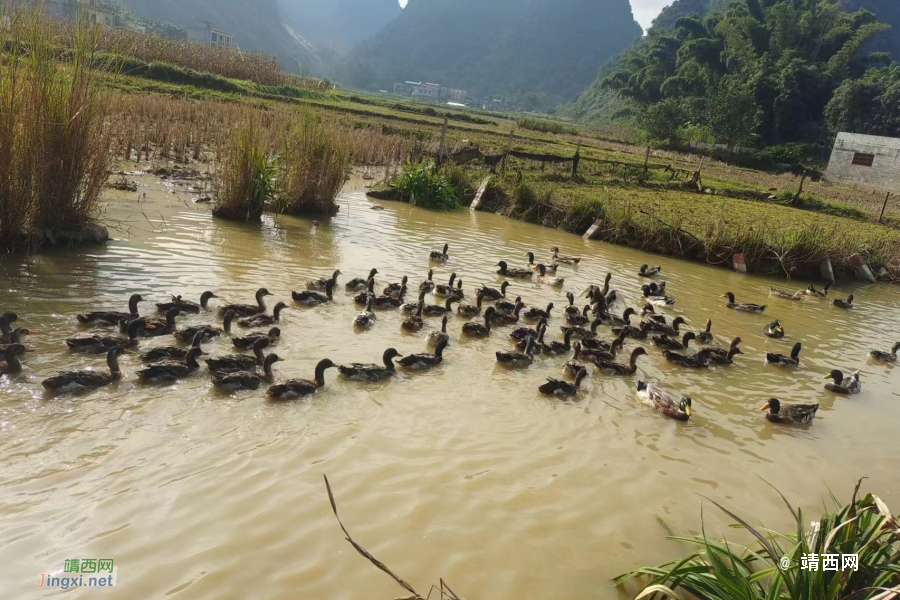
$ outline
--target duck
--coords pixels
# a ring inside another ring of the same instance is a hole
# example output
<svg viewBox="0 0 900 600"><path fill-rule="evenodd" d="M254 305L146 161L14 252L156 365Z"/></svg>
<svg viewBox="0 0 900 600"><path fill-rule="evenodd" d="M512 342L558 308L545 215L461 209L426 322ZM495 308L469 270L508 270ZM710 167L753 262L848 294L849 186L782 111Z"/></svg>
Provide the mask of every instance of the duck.
<svg viewBox="0 0 900 600"><path fill-rule="evenodd" d="M426 339L426 342L428 346L436 347L441 340L446 340L449 344L449 335L447 332L447 328L449 317L446 313L442 318L440 331L430 331Z"/></svg>
<svg viewBox="0 0 900 600"><path fill-rule="evenodd" d="M374 299L376 296L374 291L375 279L370 279L367 283L364 291L354 296L354 303L358 305L365 306L367 305L370 298ZM415 304L414 306L411 312L415 310Z"/></svg>
<svg viewBox="0 0 900 600"><path fill-rule="evenodd" d="M321 359L316 366L314 380L291 379L269 387L266 394L269 399L275 401L282 401L304 397L316 394L319 390L325 386L325 371L336 366L330 359Z"/></svg>
<svg viewBox="0 0 900 600"><path fill-rule="evenodd" d="M654 408L666 416L679 421L688 421L692 415L692 400L690 396L683 396L680 400L676 400L675 397L659 388L654 384L638 381L637 384L637 397L645 404Z"/></svg>
<svg viewBox="0 0 900 600"><path fill-rule="evenodd" d="M151 337L158 337L174 333L176 329L176 318L180 313L180 309L173 308L166 312L164 321L149 319L142 317L134 321L143 325L138 331L138 336ZM127 333L129 325L122 321L118 326Z"/></svg>
<svg viewBox="0 0 900 600"><path fill-rule="evenodd" d="M565 319L568 325L573 326L584 326L590 324L592 319L589 315L591 309L590 305L585 305L582 312L578 313L576 308L576 313L565 312Z"/></svg>
<svg viewBox="0 0 900 600"><path fill-rule="evenodd" d="M639 270L638 275L642 277L654 277L660 274L661 270L661 266L658 266L651 268L646 264L643 264Z"/></svg>
<svg viewBox="0 0 900 600"><path fill-rule="evenodd" d="M768 421L781 424L808 424L813 421L820 406L818 403L800 404L788 404L782 405L780 401L775 398L770 398L767 403L759 409L763 411L768 411L765 416Z"/></svg>
<svg viewBox="0 0 900 600"><path fill-rule="evenodd" d="M674 319L670 325L653 320L649 321L651 331L671 336L681 335L679 329L681 324L687 324L684 318L679 316Z"/></svg>
<svg viewBox="0 0 900 600"><path fill-rule="evenodd" d="M280 340L281 332L280 328L274 327L265 332L255 332L245 336L233 337L232 340L234 347L243 349L250 348L259 340L264 340L268 342L269 346L273 346Z"/></svg>
<svg viewBox="0 0 900 600"><path fill-rule="evenodd" d="M559 248L555 245L551 250L553 254L552 259L555 263L561 263L571 265L577 265L581 262L582 258L578 257L561 255L559 253Z"/></svg>
<svg viewBox="0 0 900 600"><path fill-rule="evenodd" d="M715 348L708 348L708 355L712 362L716 362L718 364L731 364L730 361L725 362L729 357L729 352L733 349L739 346L742 342L742 337L735 337L730 344L729 349Z"/></svg>
<svg viewBox="0 0 900 600"><path fill-rule="evenodd" d="M437 297L445 297L453 295L455 290L454 285L457 275L455 272L450 275L448 284L440 284L436 285L433 291L433 295Z"/></svg>
<svg viewBox="0 0 900 600"><path fill-rule="evenodd" d="M646 356L648 352L642 347L638 347L633 350L629 360L629 364L625 365L609 361L596 361L597 368L604 372L615 375L633 375L637 369L637 359L641 356Z"/></svg>
<svg viewBox="0 0 900 600"><path fill-rule="evenodd" d="M620 343L623 344L627 336L620 333L612 342L608 342L594 338L583 338L581 341L583 348L588 349L595 349L609 351L616 340L620 340Z"/></svg>
<svg viewBox="0 0 900 600"><path fill-rule="evenodd" d="M273 378L272 368L275 362L282 361L275 353L266 356L263 365L263 374L253 371L217 372L210 378L215 387L221 390L231 392L246 390L257 390L263 382L271 382Z"/></svg>
<svg viewBox="0 0 900 600"><path fill-rule="evenodd" d="M141 369L136 372L138 379L145 382L169 382L186 377L201 367L196 359L202 354L202 350L198 347L192 347L186 354L183 361L174 358L170 358L162 361L152 363Z"/></svg>
<svg viewBox="0 0 900 600"><path fill-rule="evenodd" d="M510 302L502 300L495 303L494 307L496 311L504 313L511 314L516 308L520 304L522 304L522 296L517 296L514 302Z"/></svg>
<svg viewBox="0 0 900 600"><path fill-rule="evenodd" d="M265 288L261 288L256 291L255 297L257 302L256 306L245 304L231 304L219 307L219 313L223 315L229 311L233 311L237 317L245 317L266 312L266 306L264 297L273 295Z"/></svg>
<svg viewBox="0 0 900 600"><path fill-rule="evenodd" d="M714 342L714 337L711 332L712 322L710 319L707 319L705 329L697 334L697 341L703 345L710 344Z"/></svg>
<svg viewBox="0 0 900 600"><path fill-rule="evenodd" d="M540 319L533 329L528 327L522 327L515 329L510 333L509 337L516 340L521 340L526 339L529 337L537 337L539 334L542 327L547 325L547 319Z"/></svg>
<svg viewBox="0 0 900 600"><path fill-rule="evenodd" d="M600 348L587 348L583 346L584 341L578 343L582 344L581 355L595 362L615 362L618 354L622 349L624 341L621 337L613 340L608 349Z"/></svg>
<svg viewBox="0 0 900 600"><path fill-rule="evenodd" d="M22 365L20 360L18 357L25 353L25 347L20 344L8 344L0 354L6 362L6 366L0 367L0 376L5 375L13 375L22 372Z"/></svg>
<svg viewBox="0 0 900 600"><path fill-rule="evenodd" d="M149 350L140 355L141 362L152 363L168 360L177 360L184 361L190 349L196 348L201 350L200 354L202 354L201 346L203 341L204 335L203 331L198 331L195 335L189 348L174 346L160 347Z"/></svg>
<svg viewBox="0 0 900 600"><path fill-rule="evenodd" d="M238 326L246 328L272 326L280 321L280 314L283 309L288 308L287 304L283 302L278 302L273 308L273 315L259 314L242 318L237 321Z"/></svg>
<svg viewBox="0 0 900 600"><path fill-rule="evenodd" d="M886 363L896 363L898 350L900 350L900 342L894 343L894 345L890 353L876 350L872 350L868 355L874 360Z"/></svg>
<svg viewBox="0 0 900 600"><path fill-rule="evenodd" d="M660 294L658 291L654 291L649 285L642 286L643 299L645 303L658 306L670 306L675 304L675 300L674 298L664 294Z"/></svg>
<svg viewBox="0 0 900 600"><path fill-rule="evenodd" d="M609 314L605 317L602 317L601 320L610 326L615 327L619 326L624 327L631 325L631 317L636 314L636 310L632 307L627 307L623 312L622 317L619 317L613 314Z"/></svg>
<svg viewBox="0 0 900 600"><path fill-rule="evenodd" d="M519 323L520 313L525 304L519 301L512 315L498 312L494 312L491 318L493 325L499 326L512 325Z"/></svg>
<svg viewBox="0 0 900 600"><path fill-rule="evenodd" d="M247 371L255 368L256 366L264 363L266 357L262 351L270 344L264 339L259 339L252 345L253 356L249 356L241 354L236 354L211 358L205 360L209 371L215 373L223 373Z"/></svg>
<svg viewBox="0 0 900 600"><path fill-rule="evenodd" d="M402 286L400 291L398 297L388 296L381 296L374 298L373 303L374 308L379 309L386 310L400 308L403 304L405 295L407 290L406 286Z"/></svg>
<svg viewBox="0 0 900 600"><path fill-rule="evenodd" d="M833 306L844 309L852 309L853 307L854 296L850 295L847 299L848 300L836 299L833 302Z"/></svg>
<svg viewBox="0 0 900 600"><path fill-rule="evenodd" d="M338 276L343 273L339 270L335 270L331 278L321 278L307 281L306 286L306 290L315 291L325 291L327 285L329 281L333 281L335 286L337 285Z"/></svg>
<svg viewBox="0 0 900 600"><path fill-rule="evenodd" d="M711 352L709 348L705 348L696 354L690 355L679 354L668 350L663 351L663 355L667 361L677 365L692 368L707 368L711 362Z"/></svg>
<svg viewBox="0 0 900 600"><path fill-rule="evenodd" d="M462 316L471 318L482 315L482 305L484 297L480 289L476 294L476 305L471 305L467 304L458 306L457 313Z"/></svg>
<svg viewBox="0 0 900 600"><path fill-rule="evenodd" d="M785 331L780 320L776 320L769 323L764 329L764 334L768 337L778 339L785 337Z"/></svg>
<svg viewBox="0 0 900 600"><path fill-rule="evenodd" d="M521 278L532 278L534 274L531 269L519 268L509 268L507 263L504 261L499 261L496 266L500 269L496 272L504 277Z"/></svg>
<svg viewBox="0 0 900 600"><path fill-rule="evenodd" d="M435 283L433 279L433 269L430 269L426 280L420 283L419 290L428 293L434 290L435 286Z"/></svg>
<svg viewBox="0 0 900 600"><path fill-rule="evenodd" d="M612 331L615 335L633 339L647 339L647 338L651 332L651 322L644 321L638 326L629 325L619 328L613 328Z"/></svg>
<svg viewBox="0 0 900 600"><path fill-rule="evenodd" d="M581 355L582 345L577 341L573 346L573 357L567 361L563 367L562 371L563 375L575 377L581 370L586 368L584 364L579 361Z"/></svg>
<svg viewBox="0 0 900 600"><path fill-rule="evenodd" d="M82 324L95 324L115 326L124 321L128 322L139 318L138 304L144 301L143 297L139 294L133 294L129 299L128 305L129 309L128 313L105 311L90 312L76 315L77 321ZM6 313L10 315L15 313Z"/></svg>
<svg viewBox="0 0 900 600"><path fill-rule="evenodd" d="M547 277L547 267L543 264L538 264L538 274L537 281L541 283L555 287L560 287L564 285L564 278L558 277Z"/></svg>
<svg viewBox="0 0 900 600"><path fill-rule="evenodd" d="M562 355L567 354L572 351L572 340L574 336L574 330L570 329L564 335L563 342L556 341L543 345L543 351L549 355Z"/></svg>
<svg viewBox="0 0 900 600"><path fill-rule="evenodd" d="M778 298L794 301L799 301L803 299L803 293L804 292L800 291L793 293L774 287L770 287L770 295L774 296Z"/></svg>
<svg viewBox="0 0 900 600"><path fill-rule="evenodd" d="M465 323L462 327L462 333L471 337L485 337L491 334L491 321L496 312L493 306L491 306L486 309L484 316L484 324L473 322Z"/></svg>
<svg viewBox="0 0 900 600"><path fill-rule="evenodd" d="M802 346L798 341L793 347L790 356L780 355L782 354L768 353L766 355L766 362L774 365L786 367L795 367L799 365L799 356Z"/></svg>
<svg viewBox="0 0 900 600"><path fill-rule="evenodd" d="M551 311L554 307L554 303L550 302L545 310L534 307L530 308L524 312L523 317L530 320L549 319Z"/></svg>
<svg viewBox="0 0 900 600"><path fill-rule="evenodd" d="M391 377L395 372L394 358L403 358L395 348L388 348L383 355L383 366L372 364L364 364L354 363L350 365L342 365L338 367L340 373L351 380L374 382Z"/></svg>
<svg viewBox="0 0 900 600"><path fill-rule="evenodd" d="M354 327L368 329L374 326L377 320L376 314L374 311L374 297L369 297L367 306L365 310L357 314L353 322Z"/></svg>
<svg viewBox="0 0 900 600"><path fill-rule="evenodd" d="M582 381L588 375L587 370L583 368L577 374L574 383L552 378L547 378L546 382L538 388L540 393L547 395L551 395L562 398L570 398L574 397L578 394Z"/></svg>
<svg viewBox="0 0 900 600"><path fill-rule="evenodd" d="M407 286L408 282L408 278L405 274L401 280L401 282L392 283L385 287L383 291L383 295L388 296L397 297L399 294L401 289Z"/></svg>
<svg viewBox="0 0 900 600"><path fill-rule="evenodd" d="M535 256L533 252L528 252L527 255L529 259L528 266L531 270L535 271L539 269L539 265L535 261ZM553 264L549 265L545 265L546 272L555 274L558 268L558 264Z"/></svg>
<svg viewBox="0 0 900 600"><path fill-rule="evenodd" d="M567 327L565 326L559 327L564 334L571 330L573 338L584 340L595 339L597 334L597 329L602 323L601 319L596 319L591 322L590 329L586 329L579 326Z"/></svg>
<svg viewBox="0 0 900 600"><path fill-rule="evenodd" d="M416 332L420 330L424 327L424 321L422 318L422 313L424 308L424 304L422 300L420 300L416 314L406 318L402 321L401 326L405 331Z"/></svg>
<svg viewBox="0 0 900 600"><path fill-rule="evenodd" d="M496 351L496 359L497 363L511 367L523 367L533 363L534 357L535 338L527 338L526 348L524 353L514 352L506 352Z"/></svg>
<svg viewBox="0 0 900 600"><path fill-rule="evenodd" d="M7 342L3 343L0 343L0 354L4 354L10 346L17 345L22 345L24 347L22 338L27 335L37 333L25 328L17 328L10 331L7 337L6 335Z"/></svg>
<svg viewBox="0 0 900 600"><path fill-rule="evenodd" d="M448 339L441 339L437 344L434 353L428 353L414 354L403 357L398 362L402 367L413 370L424 370L441 364L443 360L443 353L448 344Z"/></svg>
<svg viewBox="0 0 900 600"><path fill-rule="evenodd" d="M565 315L580 315L581 311L575 304L575 297L574 293L570 291L566 293L566 297L569 303L564 310Z"/></svg>
<svg viewBox="0 0 900 600"><path fill-rule="evenodd" d="M423 310L423 315L430 317L437 317L452 313L452 305L459 302L458 299L452 297L448 297L445 302L445 306L435 305L424 305Z"/></svg>
<svg viewBox="0 0 900 600"><path fill-rule="evenodd" d="M374 286L374 279L378 272L377 268L372 268L369 273L368 277L364 279L362 278L355 278L349 281L345 285L345 289L349 292L355 292L364 291L367 287L369 281L373 281Z"/></svg>
<svg viewBox="0 0 900 600"><path fill-rule="evenodd" d="M682 341L680 341L673 339L667 335L663 334L656 335L652 337L652 342L657 346L672 350L687 350L690 341L696 339L696 334L693 332L686 332L683 336Z"/></svg>
<svg viewBox="0 0 900 600"><path fill-rule="evenodd" d="M524 352L528 349L529 345L532 341L534 342L531 350L534 355L541 355L546 349L549 353L550 347L544 343L544 336L546 332L546 322L542 322L544 323L538 326L537 336L526 336L516 341L515 345L519 351Z"/></svg>
<svg viewBox="0 0 900 600"><path fill-rule="evenodd" d="M856 371L846 378L841 370L833 370L823 378L833 380L824 386L827 390L837 394L846 395L852 395L860 393L861 389L860 371Z"/></svg>
<svg viewBox="0 0 900 600"><path fill-rule="evenodd" d="M487 301L497 301L506 298L506 291L510 284L509 281L503 281L499 290L485 286L482 287L481 292Z"/></svg>
<svg viewBox="0 0 900 600"><path fill-rule="evenodd" d="M444 244L442 251L431 251L430 256L430 260L438 262L445 262L449 260L449 253L448 255L449 248L449 244Z"/></svg>
<svg viewBox="0 0 900 600"><path fill-rule="evenodd" d="M817 297L827 297L830 289L834 282L828 282L822 290L816 290L813 284L810 284L804 292L807 295Z"/></svg>
<svg viewBox="0 0 900 600"><path fill-rule="evenodd" d="M42 381L42 386L49 391L58 393L84 391L103 387L121 379L122 375L117 359L124 354L125 350L120 345L110 349L107 353L107 365L110 372L104 373L93 371L80 371L64 372Z"/></svg>
<svg viewBox="0 0 900 600"><path fill-rule="evenodd" d="M231 326L232 322L237 315L234 311L229 311L224 314L222 329L206 325L198 326L191 326L174 332L174 336L177 340L185 343L191 341L198 332L203 332L203 342L209 341L222 335L231 332Z"/></svg>
<svg viewBox="0 0 900 600"><path fill-rule="evenodd" d="M731 292L726 292L722 297L729 299L725 306L728 308L744 312L749 312L761 314L767 309L767 305L761 305L745 303L736 303L734 294Z"/></svg>
<svg viewBox="0 0 900 600"><path fill-rule="evenodd" d="M739 347L733 346L726 352L722 354L715 352L711 352L709 356L711 364L722 365L732 365L734 362L734 356L743 353Z"/></svg>
<svg viewBox="0 0 900 600"><path fill-rule="evenodd" d="M0 342L5 343L9 343L11 339L11 335L12 331L11 327L11 323L16 322L18 318L17 314L13 312L4 312L0 317Z"/></svg>
<svg viewBox="0 0 900 600"><path fill-rule="evenodd" d="M140 320L129 322L127 329L127 335L106 336L102 335L78 336L66 339L65 342L69 349L76 353L87 354L107 354L112 348L119 347L132 347L137 345L140 332L144 325Z"/></svg>
<svg viewBox="0 0 900 600"><path fill-rule="evenodd" d="M292 297L293 301L299 304L307 306L316 306L328 303L333 300L333 289L336 282L332 279L325 285L325 294L315 291L304 291L302 292L292 291ZM372 283L374 286L374 280L370 280Z"/></svg>
<svg viewBox="0 0 900 600"><path fill-rule="evenodd" d="M156 304L157 310L162 313L165 313L172 308L178 308L182 313L189 314L198 314L202 311L208 309L209 300L218 297L211 291L206 291L201 294L199 304L184 299L180 296L171 296L171 302L161 303Z"/></svg>

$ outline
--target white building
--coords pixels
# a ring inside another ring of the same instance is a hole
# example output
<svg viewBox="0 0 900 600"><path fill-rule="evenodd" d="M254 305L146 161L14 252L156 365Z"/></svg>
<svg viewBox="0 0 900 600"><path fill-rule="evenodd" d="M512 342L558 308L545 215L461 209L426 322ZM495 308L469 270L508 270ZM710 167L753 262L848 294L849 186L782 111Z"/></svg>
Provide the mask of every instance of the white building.
<svg viewBox="0 0 900 600"><path fill-rule="evenodd" d="M234 46L233 33L223 31L214 27L211 22L204 21L200 21L187 28L187 34L190 41L212 46L224 48L231 48Z"/></svg>
<svg viewBox="0 0 900 600"><path fill-rule="evenodd" d="M831 181L864 184L872 187L896 190L900 187L900 138L895 138L840 132L837 137L826 173L826 179Z"/></svg>

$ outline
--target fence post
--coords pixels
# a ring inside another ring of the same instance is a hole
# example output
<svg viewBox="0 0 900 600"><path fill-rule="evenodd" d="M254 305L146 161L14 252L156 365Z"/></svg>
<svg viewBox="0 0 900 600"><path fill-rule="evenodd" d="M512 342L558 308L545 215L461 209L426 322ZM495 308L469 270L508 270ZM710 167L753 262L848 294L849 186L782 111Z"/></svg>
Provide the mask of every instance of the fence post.
<svg viewBox="0 0 900 600"><path fill-rule="evenodd" d="M446 138L448 126L448 117L445 117L443 124L442 129L438 161L438 166L442 165L446 147Z"/></svg>
<svg viewBox="0 0 900 600"><path fill-rule="evenodd" d="M512 142L515 129L514 127L510 132L508 139L507 148L502 160L501 174L504 178L506 174L507 161L508 157L511 150Z"/></svg>
<svg viewBox="0 0 900 600"><path fill-rule="evenodd" d="M579 140L576 150L576 152L573 158L572 179L574 179L577 177L577 173L580 160L580 151L581 143Z"/></svg>
<svg viewBox="0 0 900 600"><path fill-rule="evenodd" d="M882 223L887 204L891 194L891 192L887 192L885 198L883 206L881 212L879 220L879 224L881 224Z"/></svg>
<svg viewBox="0 0 900 600"><path fill-rule="evenodd" d="M645 159L643 168L644 174L645 178L646 177L648 169L648 165L650 153L650 146L647 146L645 154Z"/></svg>

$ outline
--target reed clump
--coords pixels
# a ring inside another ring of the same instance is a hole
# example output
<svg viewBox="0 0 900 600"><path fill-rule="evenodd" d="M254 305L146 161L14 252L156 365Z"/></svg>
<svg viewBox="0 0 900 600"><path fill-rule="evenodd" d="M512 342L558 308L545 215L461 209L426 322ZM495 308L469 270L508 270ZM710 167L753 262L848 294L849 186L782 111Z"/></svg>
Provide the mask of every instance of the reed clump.
<svg viewBox="0 0 900 600"><path fill-rule="evenodd" d="M222 150L222 166L216 175L215 183L216 199L213 210L213 215L222 218L252 222L260 221L266 204L274 200L280 168L277 159L270 151L265 139L265 131L260 127L257 119L250 117L238 126L230 140Z"/></svg>
<svg viewBox="0 0 900 600"><path fill-rule="evenodd" d="M97 45L97 30L84 27L73 28L70 50L61 57L54 43L55 24L37 14L19 12L6 15L6 27L0 27L0 48L13 50L4 54L0 68L0 247L13 250L32 240L58 240L77 230L87 228L98 216L100 196L109 173L111 137L107 124L110 105L99 89L96 72L91 69Z"/></svg>

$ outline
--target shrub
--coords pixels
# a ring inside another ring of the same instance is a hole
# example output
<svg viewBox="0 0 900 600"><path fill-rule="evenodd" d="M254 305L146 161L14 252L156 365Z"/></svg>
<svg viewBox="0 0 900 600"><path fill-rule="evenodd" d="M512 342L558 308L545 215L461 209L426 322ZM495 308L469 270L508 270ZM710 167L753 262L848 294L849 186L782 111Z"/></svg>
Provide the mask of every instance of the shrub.
<svg viewBox="0 0 900 600"><path fill-rule="evenodd" d="M277 180L280 170L277 159L268 152L259 123L254 119L246 119L237 129L223 150L223 167L216 177L216 199L213 214L218 217L237 220L252 221L260 221L266 202L274 200Z"/></svg>
<svg viewBox="0 0 900 600"><path fill-rule="evenodd" d="M535 119L531 118L521 118L517 120L517 125L522 128L545 133L564 134L577 134L577 130L573 127L565 125L559 122Z"/></svg>
<svg viewBox="0 0 900 600"><path fill-rule="evenodd" d="M453 210L461 207L457 192L449 180L430 165L422 164L417 166L408 162L396 183L396 187L404 197L408 198L411 205L440 210Z"/></svg>
<svg viewBox="0 0 900 600"><path fill-rule="evenodd" d="M282 169L276 205L279 211L290 214L333 214L338 210L334 201L346 178L350 162L350 153L348 145L333 126L326 125L318 116L310 112L305 112L290 123L289 129L283 135L279 144Z"/></svg>
<svg viewBox="0 0 900 600"><path fill-rule="evenodd" d="M803 513L784 500L796 523L796 532L788 534L751 526L748 522L714 502L718 507L757 541L746 547L733 542L712 540L704 533L697 537L669 537L687 544L697 548L684 558L654 567L644 567L615 579L617 584L639 576L649 576L650 580L637 598L683 598L687 596L715 600L766 600L770 599L819 600L894 598L900 591L900 523L880 499L870 493L858 500L859 481L849 504L842 506L834 497L835 512L825 514L807 530L804 526ZM803 570L801 557L812 554L821 557L826 554L858 554L858 570ZM785 559L789 567L783 568L780 563Z"/></svg>

